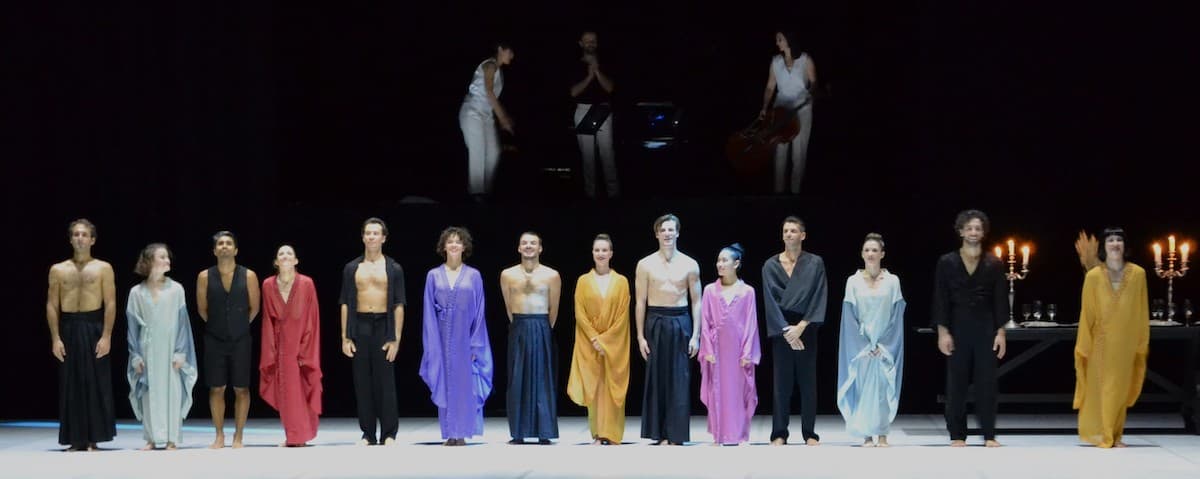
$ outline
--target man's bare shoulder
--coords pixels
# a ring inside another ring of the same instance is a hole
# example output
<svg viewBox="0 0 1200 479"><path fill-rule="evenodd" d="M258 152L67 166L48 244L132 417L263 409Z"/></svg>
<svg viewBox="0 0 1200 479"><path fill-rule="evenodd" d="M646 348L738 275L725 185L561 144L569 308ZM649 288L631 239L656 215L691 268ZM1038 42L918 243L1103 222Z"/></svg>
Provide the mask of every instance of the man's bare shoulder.
<svg viewBox="0 0 1200 479"><path fill-rule="evenodd" d="M677 252L678 257L689 270L699 271L699 265L697 261L693 258L682 252Z"/></svg>
<svg viewBox="0 0 1200 479"><path fill-rule="evenodd" d="M538 273L548 278L556 278L560 276L557 270L545 265L539 265L539 269Z"/></svg>
<svg viewBox="0 0 1200 479"><path fill-rule="evenodd" d="M508 267L501 271L501 279L504 280L514 276L518 275L518 269L522 266L519 264Z"/></svg>
<svg viewBox="0 0 1200 479"><path fill-rule="evenodd" d="M51 265L49 272L51 276L59 275L72 269L72 261L68 259L61 262Z"/></svg>
<svg viewBox="0 0 1200 479"><path fill-rule="evenodd" d="M197 281L200 282L204 282L206 283L208 279L208 271L207 269L203 269L198 273L197 277Z"/></svg>

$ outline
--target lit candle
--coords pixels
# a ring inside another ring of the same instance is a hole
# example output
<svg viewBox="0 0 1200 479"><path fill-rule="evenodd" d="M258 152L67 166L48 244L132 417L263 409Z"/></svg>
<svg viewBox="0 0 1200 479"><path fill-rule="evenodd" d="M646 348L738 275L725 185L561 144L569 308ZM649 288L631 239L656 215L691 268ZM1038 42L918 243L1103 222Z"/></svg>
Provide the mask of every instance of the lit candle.
<svg viewBox="0 0 1200 479"><path fill-rule="evenodd" d="M1169 243L1168 249L1171 253L1175 253L1176 251L1176 244L1174 235L1170 235L1168 238L1168 245Z"/></svg>
<svg viewBox="0 0 1200 479"><path fill-rule="evenodd" d="M1186 264L1188 262L1189 250L1190 249L1189 244L1185 242L1181 245L1182 263Z"/></svg>
<svg viewBox="0 0 1200 479"><path fill-rule="evenodd" d="M1154 259L1156 266L1161 265L1162 261L1162 252L1161 247L1158 243L1154 243L1153 248L1155 260Z"/></svg>
<svg viewBox="0 0 1200 479"><path fill-rule="evenodd" d="M1021 248L1022 256L1022 266L1023 268L1027 267L1029 261L1030 253L1030 248L1027 244Z"/></svg>
<svg viewBox="0 0 1200 479"><path fill-rule="evenodd" d="M1007 242L1008 249L1010 256L1015 255L1016 252L1014 240L1010 238Z"/></svg>
<svg viewBox="0 0 1200 479"><path fill-rule="evenodd" d="M1002 247L1000 246L996 246L994 251L997 258L1001 260L1002 261L1004 260L1002 252Z"/></svg>

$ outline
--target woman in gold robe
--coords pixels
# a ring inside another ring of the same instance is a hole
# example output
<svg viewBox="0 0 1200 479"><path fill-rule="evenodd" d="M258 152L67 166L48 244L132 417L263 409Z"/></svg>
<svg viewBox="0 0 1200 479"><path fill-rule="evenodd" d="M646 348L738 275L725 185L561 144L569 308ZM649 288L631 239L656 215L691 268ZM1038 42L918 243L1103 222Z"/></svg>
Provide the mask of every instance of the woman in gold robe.
<svg viewBox="0 0 1200 479"><path fill-rule="evenodd" d="M609 262L613 253L611 240L608 235L599 234L593 242L592 251L595 268L578 279L575 290L575 306L576 338L568 384L568 396L577 404L587 407L590 432L596 445L621 444L625 424L624 407L629 379L630 336L629 321L630 289L627 278L610 269Z"/></svg>
<svg viewBox="0 0 1200 479"><path fill-rule="evenodd" d="M1140 394L1146 372L1149 337L1149 312L1145 269L1125 261L1124 230L1110 227L1103 232L1104 262L1087 273L1083 288L1078 336L1074 352L1076 383L1073 407L1079 411L1078 420L1079 435L1081 440L1103 448L1125 447L1122 437L1127 408L1133 406Z"/></svg>

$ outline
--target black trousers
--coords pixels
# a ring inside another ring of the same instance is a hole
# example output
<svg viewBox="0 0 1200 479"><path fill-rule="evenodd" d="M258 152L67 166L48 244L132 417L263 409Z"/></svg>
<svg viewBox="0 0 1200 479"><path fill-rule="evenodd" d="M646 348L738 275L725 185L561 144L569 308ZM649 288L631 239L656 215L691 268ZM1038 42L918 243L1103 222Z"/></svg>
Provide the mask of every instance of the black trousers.
<svg viewBox="0 0 1200 479"><path fill-rule="evenodd" d="M103 333L103 310L80 313L60 313L60 335L67 352L65 360L59 367L59 443L81 449L93 443L111 441L116 434L113 396L111 384L111 354L95 359L95 348Z"/></svg>
<svg viewBox="0 0 1200 479"><path fill-rule="evenodd" d="M967 417L966 408L967 392L973 378L975 402L975 413L985 439L994 439L997 408L997 363L996 352L992 350L995 333L988 325L978 327L954 325L953 332L955 350L947 359L945 420L951 440L965 440L967 436Z"/></svg>
<svg viewBox="0 0 1200 479"><path fill-rule="evenodd" d="M513 314L508 339L508 388L506 394L507 413L511 437L519 442L527 437L537 437L540 441L560 437L557 422L555 375L552 334L548 314Z"/></svg>
<svg viewBox="0 0 1200 479"><path fill-rule="evenodd" d="M382 350L388 330L392 325L388 322L386 313L357 313L357 337L353 338L356 349L356 353L352 359L352 368L357 407L357 412L364 439L373 444L389 438L395 438L398 430L398 405L393 364L386 360L386 352ZM376 423L380 426L380 435L376 436Z"/></svg>
<svg viewBox="0 0 1200 479"><path fill-rule="evenodd" d="M667 440L672 443L681 444L690 441L690 410L692 394L690 390L690 368L692 363L688 356L688 342L692 333L693 323L688 307L663 307L647 306L645 321L646 335L651 351L646 364L646 370L641 437L656 441Z"/></svg>
<svg viewBox="0 0 1200 479"><path fill-rule="evenodd" d="M788 428L790 420L792 394L799 386L802 434L805 441L809 439L821 440L815 431L815 423L817 407L816 370L818 326L811 324L805 328L800 338L805 346L804 350L793 350L782 335L770 338L774 362L773 374L774 384L774 406L771 439L783 438L786 442L789 436Z"/></svg>

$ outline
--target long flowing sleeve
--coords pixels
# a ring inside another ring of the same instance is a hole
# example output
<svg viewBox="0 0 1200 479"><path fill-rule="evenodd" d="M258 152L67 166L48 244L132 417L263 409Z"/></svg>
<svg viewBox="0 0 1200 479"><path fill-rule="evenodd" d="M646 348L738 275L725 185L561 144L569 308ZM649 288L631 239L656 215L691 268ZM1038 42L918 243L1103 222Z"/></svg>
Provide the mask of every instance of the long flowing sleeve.
<svg viewBox="0 0 1200 479"><path fill-rule="evenodd" d="M320 360L320 311L318 299L314 284L311 278L304 277L303 290L305 303L299 315L304 328L299 344L298 357L300 365L300 373L304 380L306 399L309 410L316 414L322 414L322 403L323 387L322 383L323 373ZM264 337L265 335L265 321L264 323Z"/></svg>
<svg viewBox="0 0 1200 479"><path fill-rule="evenodd" d="M698 358L702 365L707 363L705 356L716 353L714 342L717 334L717 324L718 320L715 316L719 314L719 309L715 303L720 301L719 295L710 284L703 290L701 304L702 302L701 315L701 334L699 348Z"/></svg>
<svg viewBox="0 0 1200 479"><path fill-rule="evenodd" d="M589 317L585 306L586 296L586 288L590 287L588 282L591 275L583 275L577 281L574 294L575 308L575 317L576 327L583 333L587 340L595 339L599 336L593 323L593 318Z"/></svg>
<svg viewBox="0 0 1200 479"><path fill-rule="evenodd" d="M274 385L274 372L277 365L276 324L280 316L277 303L274 299L276 295L277 285L272 278L268 278L263 281L261 292L262 300L262 322L260 359L259 370L259 393L263 400L274 409L279 410L277 394Z"/></svg>
<svg viewBox="0 0 1200 479"><path fill-rule="evenodd" d="M748 360L752 365L746 366L752 370L754 365L760 364L761 360L761 347L758 328L756 301L756 291L751 287L747 286L748 290L747 295L748 300L744 304L745 325L744 330L742 353L742 359Z"/></svg>
<svg viewBox="0 0 1200 479"><path fill-rule="evenodd" d="M141 314L139 298L136 285L130 292L127 303L126 313L128 326L127 337L128 354L129 358L127 366L127 378L130 388L129 399L136 418L140 421L142 420L142 397L148 389L148 382L146 376L142 340L142 331L145 326L144 320ZM141 374L135 370L140 366L144 367Z"/></svg>
<svg viewBox="0 0 1200 479"><path fill-rule="evenodd" d="M814 270L810 279L815 280L816 287L812 293L812 298L809 304L809 309L804 315L804 319L810 323L819 325L823 323L826 315L828 299L828 285L824 263L820 258L816 258L817 260L814 265Z"/></svg>
<svg viewBox="0 0 1200 479"><path fill-rule="evenodd" d="M1093 345L1093 332L1097 319L1096 289L1098 284L1098 270L1094 269L1086 275L1082 293L1076 344L1074 350L1074 362L1076 377L1076 384L1073 401L1073 408L1078 409L1082 407L1084 396L1087 390L1087 368Z"/></svg>
<svg viewBox="0 0 1200 479"><path fill-rule="evenodd" d="M700 399L702 403L712 409L717 406L713 402L714 395L719 394L716 375L720 372L715 364L707 361L706 356L716 354L714 339L717 333L717 327L716 323L719 319L714 316L720 314L714 303L720 302L719 293L714 292L714 286L710 284L704 288L701 301L701 334L699 350L697 357L699 361L701 372ZM728 361L733 358L716 357L716 361Z"/></svg>
<svg viewBox="0 0 1200 479"><path fill-rule="evenodd" d="M767 259L762 269L762 283L765 320L769 336L779 336L788 324L782 313L782 309L775 295L774 290L782 291L787 287L781 274L776 274L772 267L772 259Z"/></svg>
<svg viewBox="0 0 1200 479"><path fill-rule="evenodd" d="M617 292L611 301L615 302L613 306L614 316L608 329L600 335L600 346L604 350L607 372L607 378L610 398L617 404L621 406L625 404L629 381L630 349L630 310L631 297L628 280L624 277L619 275L614 278L614 286L617 286Z"/></svg>
<svg viewBox="0 0 1200 479"><path fill-rule="evenodd" d="M616 288L615 293L611 299L612 305L613 320L608 329L602 333L598 333L599 342L607 357L611 360L615 358L627 358L629 351L629 322L630 294L627 279L621 276L614 278L612 287ZM629 363L625 362L626 368Z"/></svg>
<svg viewBox="0 0 1200 479"><path fill-rule="evenodd" d="M179 369L179 376L183 390L181 405L181 418L185 418L192 405L192 392L198 377L197 362L190 320L182 287L175 282L176 292L180 297L177 318L177 328L174 348L173 361L180 362L184 364Z"/></svg>
<svg viewBox="0 0 1200 479"><path fill-rule="evenodd" d="M747 286L746 299L742 302L744 323L742 346L742 359L747 360L751 363L742 368L745 381L745 387L743 391L743 402L745 406L746 424L751 422L756 411L758 402L757 388L755 382L755 368L761 359L761 349L758 332L755 293L754 289Z"/></svg>
<svg viewBox="0 0 1200 479"><path fill-rule="evenodd" d="M446 407L446 401L443 364L444 354L438 323L438 310L440 306L436 304L436 269L428 271L425 283L422 306L423 310L422 321L422 341L423 351L419 371L420 376L430 389L432 402L441 409Z"/></svg>
<svg viewBox="0 0 1200 479"><path fill-rule="evenodd" d="M582 344L589 337L584 325L590 323L587 311L587 292L585 279L590 275L585 274L577 280L574 292L575 343L573 347L567 386L567 395L575 403L581 406L590 406L593 395L588 390L593 378L597 376L593 356L585 349L591 345Z"/></svg>
<svg viewBox="0 0 1200 479"><path fill-rule="evenodd" d="M1131 313L1131 323L1136 328L1134 336L1137 343L1132 371L1132 378L1126 403L1127 407L1132 407L1136 402L1142 390L1147 368L1149 337L1149 322L1148 293L1144 269L1138 267L1130 268L1134 273L1130 279L1134 281L1133 288L1132 303L1129 309Z"/></svg>
<svg viewBox="0 0 1200 479"><path fill-rule="evenodd" d="M847 394L857 378L857 370L854 366L854 359L864 353L870 345L866 335L858 312L856 291L853 275L847 280L842 307L839 336L839 342L836 402L843 415L848 417L857 407L853 402L858 399Z"/></svg>
<svg viewBox="0 0 1200 479"><path fill-rule="evenodd" d="M906 301L903 297L900 283L897 278L892 286L891 311L886 327L876 343L881 351L886 368L887 380L889 387L887 398L890 410L889 422L893 421L898 411L899 398L902 387L902 379L904 352L904 315L906 308Z"/></svg>
<svg viewBox="0 0 1200 479"><path fill-rule="evenodd" d="M489 396L493 388L494 365L486 321L486 304L482 277L477 271L473 271L474 284L471 289L473 293L472 302L473 306L470 333L470 345L475 383L475 393L478 407L481 407Z"/></svg>
<svg viewBox="0 0 1200 479"><path fill-rule="evenodd" d="M950 320L951 302L949 294L949 289L946 264L944 257L937 262L935 269L935 275L931 308L931 318L933 327L942 326L949 329L951 326Z"/></svg>

